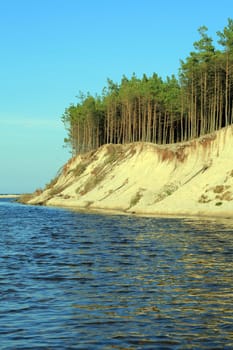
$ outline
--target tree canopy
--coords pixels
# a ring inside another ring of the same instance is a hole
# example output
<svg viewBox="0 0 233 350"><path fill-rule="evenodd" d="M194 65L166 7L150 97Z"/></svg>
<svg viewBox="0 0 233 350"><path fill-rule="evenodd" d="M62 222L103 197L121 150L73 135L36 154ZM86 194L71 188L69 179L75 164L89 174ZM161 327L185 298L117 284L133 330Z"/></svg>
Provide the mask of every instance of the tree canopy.
<svg viewBox="0 0 233 350"><path fill-rule="evenodd" d="M164 80L155 73L150 76L144 75L139 79L134 72L130 78L123 76L119 84L109 79L101 94L96 96L81 93L78 97L78 103L70 105L63 114L62 119L68 132L68 136L65 141L71 148L73 155L95 149L104 144L111 143L128 143L140 141L161 144L173 143L186 141L212 132L233 123L233 20L228 18L228 22L223 31L217 31L219 48L214 47L213 39L208 35L208 27L202 26L197 30L201 38L193 44L194 49L185 60L181 60L178 76L173 75Z"/></svg>

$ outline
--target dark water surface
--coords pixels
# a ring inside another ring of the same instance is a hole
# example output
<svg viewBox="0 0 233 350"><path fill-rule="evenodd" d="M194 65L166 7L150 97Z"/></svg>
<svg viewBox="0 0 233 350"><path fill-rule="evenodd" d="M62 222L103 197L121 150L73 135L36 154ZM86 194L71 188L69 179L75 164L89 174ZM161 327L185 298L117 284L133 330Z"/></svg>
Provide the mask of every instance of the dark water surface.
<svg viewBox="0 0 233 350"><path fill-rule="evenodd" d="M12 202L8 199L0 199L0 350L31 349L104 349L233 349L233 220L208 220L165 218L146 218L88 214L53 208L25 206Z"/></svg>

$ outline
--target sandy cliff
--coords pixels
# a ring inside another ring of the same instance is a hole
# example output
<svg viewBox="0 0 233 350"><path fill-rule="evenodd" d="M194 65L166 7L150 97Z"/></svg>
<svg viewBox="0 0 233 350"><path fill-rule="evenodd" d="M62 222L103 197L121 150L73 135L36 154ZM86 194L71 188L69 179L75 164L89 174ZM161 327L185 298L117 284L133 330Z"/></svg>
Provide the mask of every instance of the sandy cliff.
<svg viewBox="0 0 233 350"><path fill-rule="evenodd" d="M212 134L186 143L172 145L160 146L149 143L138 143L123 145L104 145L97 150L72 159L65 165L61 174L41 193L37 193L28 203L33 204L43 204L57 206L66 206L82 208L125 211L129 213L148 214L190 215L233 216L233 127L230 126Z"/></svg>

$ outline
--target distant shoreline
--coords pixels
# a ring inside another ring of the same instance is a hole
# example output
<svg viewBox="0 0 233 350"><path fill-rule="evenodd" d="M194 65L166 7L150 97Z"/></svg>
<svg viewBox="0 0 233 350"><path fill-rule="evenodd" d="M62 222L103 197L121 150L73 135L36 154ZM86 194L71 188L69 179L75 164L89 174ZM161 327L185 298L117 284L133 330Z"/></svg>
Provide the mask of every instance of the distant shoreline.
<svg viewBox="0 0 233 350"><path fill-rule="evenodd" d="M20 196L20 194L0 194L0 198L15 198Z"/></svg>

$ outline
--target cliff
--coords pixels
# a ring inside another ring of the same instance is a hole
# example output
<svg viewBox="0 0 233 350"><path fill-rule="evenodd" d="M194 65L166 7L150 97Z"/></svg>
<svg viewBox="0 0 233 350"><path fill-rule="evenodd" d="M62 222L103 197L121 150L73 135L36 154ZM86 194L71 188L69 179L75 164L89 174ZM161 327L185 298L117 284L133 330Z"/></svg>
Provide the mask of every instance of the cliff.
<svg viewBox="0 0 233 350"><path fill-rule="evenodd" d="M137 143L122 145L105 145L94 151L72 158L63 168L61 174L57 177L41 192L35 193L28 203L91 209L153 215L182 215L233 216L233 126L230 126L210 135L184 143L161 146L149 143Z"/></svg>

